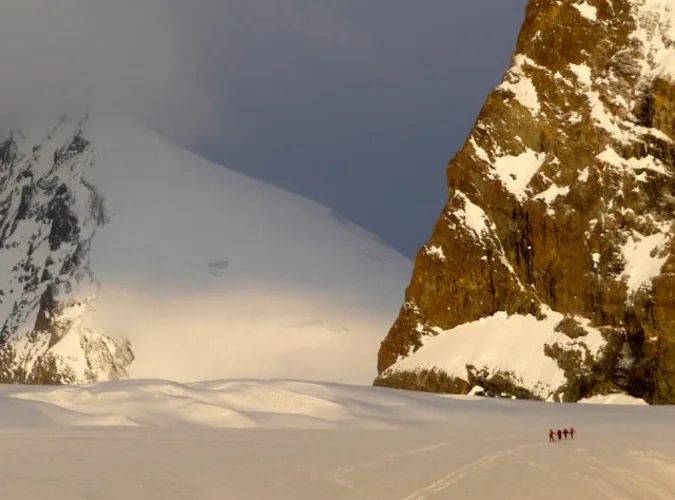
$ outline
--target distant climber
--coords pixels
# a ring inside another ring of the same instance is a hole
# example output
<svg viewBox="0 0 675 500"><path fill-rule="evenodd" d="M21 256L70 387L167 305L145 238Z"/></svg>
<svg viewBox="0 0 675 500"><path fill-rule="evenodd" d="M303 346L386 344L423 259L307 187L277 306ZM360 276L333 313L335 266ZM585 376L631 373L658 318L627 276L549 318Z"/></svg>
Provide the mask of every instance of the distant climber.
<svg viewBox="0 0 675 500"><path fill-rule="evenodd" d="M575 431L574 427L571 427L570 430L571 439L574 439L574 435L576 431Z"/></svg>
<svg viewBox="0 0 675 500"><path fill-rule="evenodd" d="M569 432L567 428L566 427L563 431L563 432L565 439L565 441L568 437Z"/></svg>
<svg viewBox="0 0 675 500"><path fill-rule="evenodd" d="M557 431L558 442L559 441L562 439L562 432L559 428Z"/></svg>
<svg viewBox="0 0 675 500"><path fill-rule="evenodd" d="M549 442L555 442L555 433L551 428L549 431Z"/></svg>

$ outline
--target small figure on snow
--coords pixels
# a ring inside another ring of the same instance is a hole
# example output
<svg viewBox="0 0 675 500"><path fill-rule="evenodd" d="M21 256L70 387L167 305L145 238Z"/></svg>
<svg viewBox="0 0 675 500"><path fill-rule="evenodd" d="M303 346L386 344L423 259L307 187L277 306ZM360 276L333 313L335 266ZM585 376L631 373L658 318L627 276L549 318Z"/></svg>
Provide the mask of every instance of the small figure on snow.
<svg viewBox="0 0 675 500"><path fill-rule="evenodd" d="M559 441L562 439L562 432L559 428L557 431L558 442Z"/></svg>
<svg viewBox="0 0 675 500"><path fill-rule="evenodd" d="M555 442L555 433L551 428L549 431L549 442Z"/></svg>
<svg viewBox="0 0 675 500"><path fill-rule="evenodd" d="M566 427L563 431L563 432L565 439L566 440L567 440L569 432L567 428Z"/></svg>
<svg viewBox="0 0 675 500"><path fill-rule="evenodd" d="M570 430L571 439L574 439L574 435L576 431L575 431L574 427L571 427Z"/></svg>

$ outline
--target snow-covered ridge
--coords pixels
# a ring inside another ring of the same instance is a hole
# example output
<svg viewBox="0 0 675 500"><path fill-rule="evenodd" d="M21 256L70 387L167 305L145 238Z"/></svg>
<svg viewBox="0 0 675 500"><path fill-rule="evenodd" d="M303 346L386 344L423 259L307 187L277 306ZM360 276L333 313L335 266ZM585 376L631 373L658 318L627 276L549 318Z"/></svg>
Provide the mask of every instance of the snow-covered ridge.
<svg viewBox="0 0 675 500"><path fill-rule="evenodd" d="M6 160L0 171L0 206L4 215L0 228L1 310L4 322L3 335L14 354L10 368L18 379L46 381L55 370L60 381L81 382L132 377L163 377L181 381L230 377L285 377L368 383L374 376L373 355L400 302L412 263L368 232L321 205L214 164L173 145L141 125L123 119L93 115L81 121L63 120L54 127L29 126L14 134L3 156Z"/></svg>
<svg viewBox="0 0 675 500"><path fill-rule="evenodd" d="M136 381L112 382L73 387L43 388L0 388L0 408L17 400L31 403L29 408L43 415L48 425L82 426L151 426L196 425L205 427L236 428L390 428L443 422L444 417L438 401L396 391L384 391L368 387L281 380L228 380L183 384L162 380L140 380Z"/></svg>

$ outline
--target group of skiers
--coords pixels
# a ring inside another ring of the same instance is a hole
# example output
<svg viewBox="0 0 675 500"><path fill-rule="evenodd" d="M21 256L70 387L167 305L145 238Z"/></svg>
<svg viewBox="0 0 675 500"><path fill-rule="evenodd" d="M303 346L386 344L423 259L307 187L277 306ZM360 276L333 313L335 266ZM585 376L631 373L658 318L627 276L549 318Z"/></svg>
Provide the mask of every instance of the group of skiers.
<svg viewBox="0 0 675 500"><path fill-rule="evenodd" d="M565 441L568 437L568 435L571 436L571 439L574 439L575 430L572 426L569 430L566 428L562 431L559 429L555 431L551 429L549 431L549 442L555 442L556 440L555 438L557 434L557 441L561 441L564 434Z"/></svg>

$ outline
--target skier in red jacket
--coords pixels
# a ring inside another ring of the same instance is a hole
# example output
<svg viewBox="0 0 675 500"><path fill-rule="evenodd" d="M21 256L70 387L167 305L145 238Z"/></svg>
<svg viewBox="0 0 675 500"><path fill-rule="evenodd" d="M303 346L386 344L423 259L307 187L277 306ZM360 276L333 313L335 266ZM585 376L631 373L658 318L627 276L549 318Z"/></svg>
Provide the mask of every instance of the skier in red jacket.
<svg viewBox="0 0 675 500"><path fill-rule="evenodd" d="M575 430L572 426L570 429L570 434L572 439L574 439L574 435L576 431Z"/></svg>
<svg viewBox="0 0 675 500"><path fill-rule="evenodd" d="M553 430L551 428L549 431L549 442L555 442L555 434Z"/></svg>
<svg viewBox="0 0 675 500"><path fill-rule="evenodd" d="M559 428L557 431L558 442L559 441L562 439L562 432Z"/></svg>

